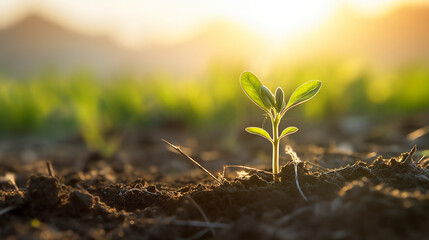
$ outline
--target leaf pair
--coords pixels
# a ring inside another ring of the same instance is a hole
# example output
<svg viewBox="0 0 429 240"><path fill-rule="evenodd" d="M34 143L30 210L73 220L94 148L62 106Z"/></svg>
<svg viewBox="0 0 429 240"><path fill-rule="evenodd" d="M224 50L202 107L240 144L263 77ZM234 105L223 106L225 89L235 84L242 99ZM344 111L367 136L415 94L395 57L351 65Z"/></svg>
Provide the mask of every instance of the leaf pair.
<svg viewBox="0 0 429 240"><path fill-rule="evenodd" d="M284 95L283 90L279 87L276 91L275 101L274 96L269 89L262 85L259 79L253 74L249 72L244 72L240 77L240 83L243 90L250 99L259 107L265 111L269 113L270 108L273 107L282 114L291 108L309 100L318 92L322 84L321 81L316 80L310 81L301 85L294 91L289 100L285 108L284 105Z"/></svg>
<svg viewBox="0 0 429 240"><path fill-rule="evenodd" d="M283 91L279 86L276 91L276 95L274 96L268 88L261 84L259 92L261 99L264 104L266 108L266 110L270 110L273 106L277 113L279 113L284 108L285 104L284 97L284 93Z"/></svg>
<svg viewBox="0 0 429 240"><path fill-rule="evenodd" d="M273 142L273 140L267 131L261 128L257 127L249 127L245 129L248 132L252 134L258 135L265 138L271 142ZM297 130L298 132L298 128L294 127L289 127L285 129L284 129L282 133L280 135L278 139L279 140L286 136L296 132Z"/></svg>

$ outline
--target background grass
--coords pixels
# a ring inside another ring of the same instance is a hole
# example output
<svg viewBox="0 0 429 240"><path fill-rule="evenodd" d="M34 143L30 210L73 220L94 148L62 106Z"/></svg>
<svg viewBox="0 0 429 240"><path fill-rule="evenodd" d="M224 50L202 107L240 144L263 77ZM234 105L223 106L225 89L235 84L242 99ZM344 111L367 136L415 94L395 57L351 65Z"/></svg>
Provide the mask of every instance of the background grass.
<svg viewBox="0 0 429 240"><path fill-rule="evenodd" d="M0 134L4 137L27 135L54 137L76 133L80 133L90 148L111 152L114 144L105 140L103 133L110 131L129 127L138 128L148 128L171 122L181 122L191 129L204 131L212 129L235 127L250 119L261 118L262 112L251 103L242 92L238 79L242 71L252 71L237 65L224 65L217 63L211 66L204 76L177 79L165 74L147 77L139 77L131 75L125 75L110 79L102 79L87 71L83 70L67 76L53 72L46 72L28 79L16 79L0 78ZM402 116L429 111L429 67L417 64L393 70L376 72L367 68L357 68L334 62L318 62L290 69L280 67L274 68L268 76L261 77L255 73L261 80L273 90L279 85L283 87L287 98L298 85L310 80L318 79L323 81L323 87L315 99L299 107L291 113L296 117L304 117L319 121L351 115L364 115L376 118L392 116Z"/></svg>

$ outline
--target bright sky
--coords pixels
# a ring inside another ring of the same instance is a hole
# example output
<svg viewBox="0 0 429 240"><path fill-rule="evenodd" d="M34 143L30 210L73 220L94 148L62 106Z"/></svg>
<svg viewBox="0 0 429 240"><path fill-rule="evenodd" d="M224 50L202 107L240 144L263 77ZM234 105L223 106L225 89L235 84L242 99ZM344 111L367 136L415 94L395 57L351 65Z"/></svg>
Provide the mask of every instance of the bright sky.
<svg viewBox="0 0 429 240"><path fill-rule="evenodd" d="M32 9L47 15L56 20L81 31L100 33L108 33L124 44L131 46L144 42L162 41L168 43L173 43L185 38L208 23L227 20L254 31L273 41L281 41L287 38L312 29L318 26L340 7L345 6L351 6L359 13L371 15L381 14L404 2L423 3L429 0L300 0L294 1L290 0L275 1L261 0L174 0L55 0L0 0L0 27L9 24Z"/></svg>

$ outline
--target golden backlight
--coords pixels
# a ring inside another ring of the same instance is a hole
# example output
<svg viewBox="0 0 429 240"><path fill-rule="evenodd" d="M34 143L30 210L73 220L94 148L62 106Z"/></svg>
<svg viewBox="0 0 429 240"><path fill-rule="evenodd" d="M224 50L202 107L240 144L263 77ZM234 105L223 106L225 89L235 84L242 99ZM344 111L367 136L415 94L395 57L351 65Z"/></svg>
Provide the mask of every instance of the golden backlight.
<svg viewBox="0 0 429 240"><path fill-rule="evenodd" d="M24 15L26 11L36 11L80 31L96 33L102 33L110 35L122 43L129 46L141 46L141 44L158 42L174 44L192 36L195 32L199 31L212 22L223 21L239 25L273 42L282 42L299 34L313 30L319 26L341 7L346 6L364 14L375 15L385 12L393 7L405 2L409 3L413 1L391 0L331 0L283 1L230 1L226 0L210 1L148 1L132 0L124 1L106 0L100 1L42 0L37 2L27 1L3 0L0 6L0 12L3 17L0 20L0 26L5 25Z"/></svg>

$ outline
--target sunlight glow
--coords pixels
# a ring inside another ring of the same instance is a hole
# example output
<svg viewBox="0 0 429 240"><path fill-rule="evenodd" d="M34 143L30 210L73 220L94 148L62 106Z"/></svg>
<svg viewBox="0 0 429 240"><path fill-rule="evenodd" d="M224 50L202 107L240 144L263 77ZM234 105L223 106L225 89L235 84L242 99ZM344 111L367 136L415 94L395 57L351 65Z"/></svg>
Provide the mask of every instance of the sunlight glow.
<svg viewBox="0 0 429 240"><path fill-rule="evenodd" d="M365 13L367 15L373 16L377 15L382 14L390 10L393 6L392 2L396 2L395 1L389 0L349 0L350 3L352 7L358 11Z"/></svg>
<svg viewBox="0 0 429 240"><path fill-rule="evenodd" d="M234 21L239 22L261 33L270 40L280 40L307 31L312 28L316 27L334 11L336 6L335 1L331 0L322 1L314 0L309 0L305 1L276 1L272 2L258 1L251 1L246 8L236 13L233 18Z"/></svg>
<svg viewBox="0 0 429 240"><path fill-rule="evenodd" d="M22 15L22 9L28 9L45 15L74 29L89 33L102 34L107 34L124 44L130 46L140 46L146 43L161 43L174 44L188 38L206 27L211 23L228 21L250 30L272 42L283 42L298 35L313 30L322 24L339 9L345 6L367 15L373 16L389 10L393 7L405 2L410 3L418 0L311 0L294 1L230 0L206 1L194 0L166 1L129 0L125 1L109 0L76 1L66 0L41 0L37 1L25 0L4 0L0 7L0 15L4 16L0 21L0 27L10 23L11 19L15 19L13 15Z"/></svg>

